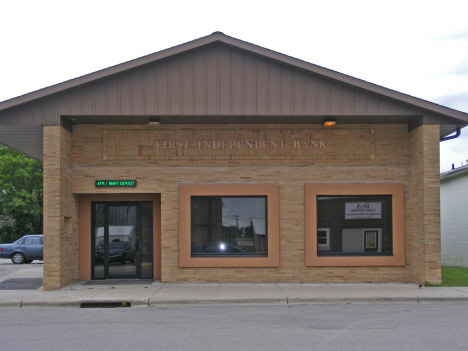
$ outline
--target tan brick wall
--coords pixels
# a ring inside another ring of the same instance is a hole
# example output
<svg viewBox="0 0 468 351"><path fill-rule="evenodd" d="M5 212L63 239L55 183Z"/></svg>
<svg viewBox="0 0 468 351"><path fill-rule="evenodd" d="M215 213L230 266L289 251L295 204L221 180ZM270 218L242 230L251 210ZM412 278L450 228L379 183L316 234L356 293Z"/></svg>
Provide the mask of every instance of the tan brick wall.
<svg viewBox="0 0 468 351"><path fill-rule="evenodd" d="M55 126L44 126L44 241L44 290L55 290L78 279L79 267L78 202L78 196L72 194L72 156L72 134L62 128Z"/></svg>
<svg viewBox="0 0 468 351"><path fill-rule="evenodd" d="M372 166L381 165L408 166L408 134L406 125L345 125L325 131L324 127L311 125L231 126L205 125L166 125L158 127L127 125L75 125L73 136L73 168L110 167L125 167L178 166L219 167L256 166L264 167L279 166ZM145 150L150 145L155 145L157 140L192 140L192 147L200 140L274 140L283 139L288 142L284 149L259 149L255 150L244 148L243 153L233 149L230 156L229 150L196 150L198 148L154 150L154 157L146 156ZM291 149L292 139L305 140L325 139L326 148L322 149ZM183 128L184 134L178 130ZM155 134L152 138L151 131Z"/></svg>
<svg viewBox="0 0 468 351"><path fill-rule="evenodd" d="M411 269L411 281L423 283L427 281L433 284L441 283L440 226L440 187L439 164L439 125L421 126L410 133L410 165L411 169L410 182L410 204L411 214L409 218L410 228L409 232Z"/></svg>
<svg viewBox="0 0 468 351"><path fill-rule="evenodd" d="M373 138L368 139L366 134L354 139L347 135L346 126L336 129L336 133L326 132L331 145L345 141L349 150L343 155L310 156L307 152L296 157L280 157L276 154L235 158L204 150L203 157L161 157L143 158L138 156L133 158L104 160L103 130L148 130L148 126L75 126L73 135L59 127L44 127L44 231L45 237L44 290L54 290L77 279L79 266L78 221L78 194L107 193L161 193L162 265L162 281L272 282L421 282L425 280L435 283L440 281L439 175L438 126L423 126L409 133L404 125L352 126L373 131ZM280 187L280 266L276 268L178 268L179 235L178 230L178 185L182 183L277 183ZM305 267L304 242L304 183L360 183L389 181L405 183L405 199L406 267ZM138 179L138 187L133 189L96 189L93 181L97 179ZM271 133L295 133L299 126L268 126ZM265 133L263 125L250 128L239 128L238 135L243 138L243 133ZM211 129L214 136L217 126L202 126L191 131L193 138L199 138L197 131ZM165 127L169 139L178 127ZM364 150L365 157L360 157L355 150ZM142 145L141 140L127 146ZM315 127L319 135L321 127Z"/></svg>
<svg viewBox="0 0 468 351"><path fill-rule="evenodd" d="M410 183L410 156L409 135L406 125L388 125L356 126L363 128L371 128L374 132L374 157L358 158L355 152L349 152L348 156L315 158L245 158L241 160L217 157L213 151L212 158L190 158L144 159L137 157L126 159L103 160L103 130L139 130L151 129L146 126L83 126L74 127L73 140L73 193L161 193L162 265L162 282L186 281L227 282L413 282L416 276L412 273L413 258L417 261L419 256L414 255L414 243L421 239L421 233L411 228ZM178 268L179 235L178 230L178 186L182 183L278 183L280 187L280 268ZM405 184L406 254L406 267L305 267L304 238L304 183L333 183L400 182ZM139 185L134 189L96 189L93 181L97 179L137 179ZM328 137L337 139L333 142L345 139L350 150L361 148L355 144L368 143L368 140L348 139L346 133L346 126L342 126ZM301 129L297 126L269 126L268 129ZM255 126L249 129L261 131L266 126ZM217 128L217 126L201 126L199 130ZM160 126L164 129L177 129L177 126ZM415 139L413 147L418 147L421 142ZM429 268L438 264L429 262ZM129 148L133 144L127 140ZM196 131L193 137L197 138Z"/></svg>

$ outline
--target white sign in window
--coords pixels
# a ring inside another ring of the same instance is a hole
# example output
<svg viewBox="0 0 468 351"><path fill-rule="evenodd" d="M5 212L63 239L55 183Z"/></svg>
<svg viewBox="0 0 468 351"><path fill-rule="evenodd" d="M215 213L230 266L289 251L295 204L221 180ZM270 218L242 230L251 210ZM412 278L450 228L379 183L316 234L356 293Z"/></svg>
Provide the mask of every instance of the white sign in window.
<svg viewBox="0 0 468 351"><path fill-rule="evenodd" d="M381 202L360 202L358 203L345 203L345 219L381 219L382 215L381 207Z"/></svg>

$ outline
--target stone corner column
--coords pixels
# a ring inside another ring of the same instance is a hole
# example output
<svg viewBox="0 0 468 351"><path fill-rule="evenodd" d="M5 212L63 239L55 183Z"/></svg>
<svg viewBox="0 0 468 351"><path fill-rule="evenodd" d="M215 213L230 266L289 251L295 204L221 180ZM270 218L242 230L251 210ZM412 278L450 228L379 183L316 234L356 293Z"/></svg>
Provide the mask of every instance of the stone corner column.
<svg viewBox="0 0 468 351"><path fill-rule="evenodd" d="M432 284L441 284L441 240L440 217L440 191L439 130L439 125L422 125L410 132L410 148L409 152L411 169L410 182L410 231L409 235L410 245L410 260L412 280L416 283L428 282Z"/></svg>
<svg viewBox="0 0 468 351"><path fill-rule="evenodd" d="M43 126L44 145L43 150L44 155L43 168L43 187L44 245L43 290L56 290L78 279L79 267L78 208L78 196L72 194L71 185L72 150L72 134L60 126Z"/></svg>

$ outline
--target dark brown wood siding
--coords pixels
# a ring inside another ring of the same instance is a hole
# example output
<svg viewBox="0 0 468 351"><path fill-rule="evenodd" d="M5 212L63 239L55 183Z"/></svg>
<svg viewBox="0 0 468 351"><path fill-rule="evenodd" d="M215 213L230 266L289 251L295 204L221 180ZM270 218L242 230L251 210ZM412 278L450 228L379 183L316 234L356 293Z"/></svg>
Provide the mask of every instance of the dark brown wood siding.
<svg viewBox="0 0 468 351"><path fill-rule="evenodd" d="M206 47L129 71L35 101L0 113L0 125L59 125L61 115L88 115L127 116L131 115L200 116L210 115L233 116L300 116L323 115L345 116L394 115L422 115L422 111L404 103L384 97L281 63L221 44L213 44Z"/></svg>

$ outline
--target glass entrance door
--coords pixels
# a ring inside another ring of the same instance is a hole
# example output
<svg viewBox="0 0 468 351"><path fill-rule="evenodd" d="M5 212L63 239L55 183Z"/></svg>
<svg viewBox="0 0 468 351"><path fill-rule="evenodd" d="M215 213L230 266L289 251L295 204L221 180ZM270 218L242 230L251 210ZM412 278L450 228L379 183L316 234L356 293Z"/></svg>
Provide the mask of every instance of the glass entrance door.
<svg viewBox="0 0 468 351"><path fill-rule="evenodd" d="M153 263L152 243L153 235L153 219L152 202L92 202L92 279L152 279Z"/></svg>

